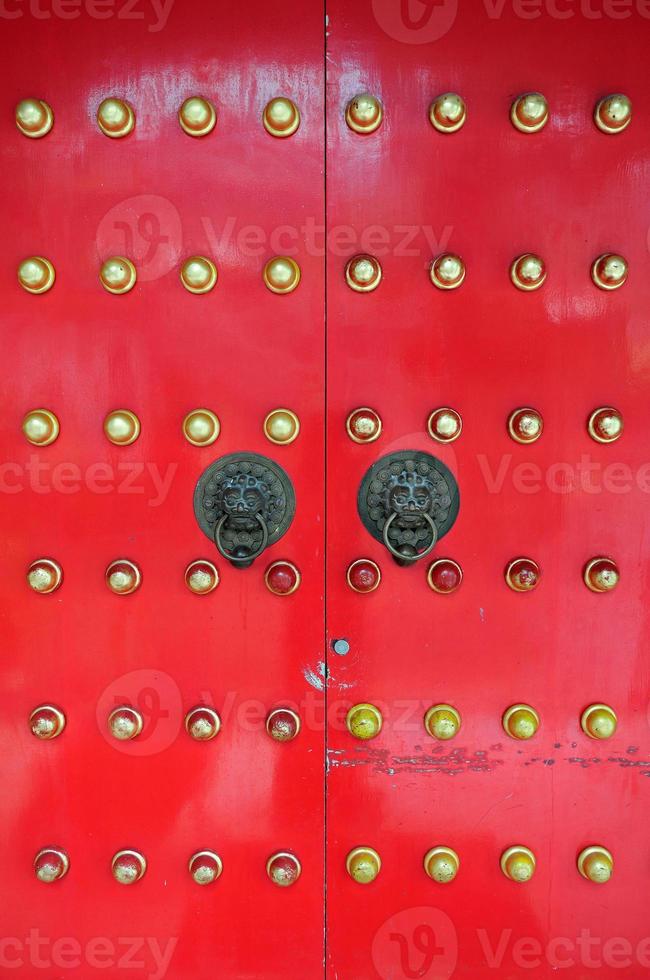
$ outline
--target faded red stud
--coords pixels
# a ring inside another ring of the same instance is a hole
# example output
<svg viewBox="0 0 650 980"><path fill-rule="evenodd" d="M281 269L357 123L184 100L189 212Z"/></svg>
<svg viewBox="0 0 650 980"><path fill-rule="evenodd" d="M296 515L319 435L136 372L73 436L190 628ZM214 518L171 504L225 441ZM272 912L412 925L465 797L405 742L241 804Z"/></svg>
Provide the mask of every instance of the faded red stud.
<svg viewBox="0 0 650 980"><path fill-rule="evenodd" d="M287 887L295 883L298 879L301 873L301 866L297 857L291 853L287 852L277 852L268 859L266 867L268 876L273 883L282 887Z"/></svg>
<svg viewBox="0 0 650 980"><path fill-rule="evenodd" d="M521 557L511 561L508 565L505 572L505 578L508 585L512 590L519 592L529 592L536 588L539 582L540 576L540 569L538 564L534 560L525 557Z"/></svg>
<svg viewBox="0 0 650 980"><path fill-rule="evenodd" d="M276 561L269 566L266 571L264 577L266 586L274 595L283 596L292 595L298 588L301 581L301 576L297 567L293 564L287 561Z"/></svg>
<svg viewBox="0 0 650 980"><path fill-rule="evenodd" d="M381 572L379 567L373 560L363 558L358 559L351 563L347 570L346 576L349 587L354 591L358 593L365 594L373 592L379 586L381 579Z"/></svg>
<svg viewBox="0 0 650 980"><path fill-rule="evenodd" d="M585 583L590 590L594 592L601 593L612 591L618 584L620 577L618 567L615 561L606 557L598 557L590 560L584 568L583 577Z"/></svg>
<svg viewBox="0 0 650 980"><path fill-rule="evenodd" d="M287 708L277 708L270 712L266 721L266 730L270 737L277 741L284 742L294 739L300 731L300 718L295 712Z"/></svg>
<svg viewBox="0 0 650 980"><path fill-rule="evenodd" d="M440 594L450 594L456 591L460 587L463 577L463 573L459 564L451 559L441 558L433 562L429 568L427 575L427 580L429 585L432 590Z"/></svg>
<svg viewBox="0 0 650 980"><path fill-rule="evenodd" d="M382 430L382 422L380 416L372 409L366 407L362 407L351 412L346 421L346 430L350 438L355 442L360 444L373 442L378 438Z"/></svg>

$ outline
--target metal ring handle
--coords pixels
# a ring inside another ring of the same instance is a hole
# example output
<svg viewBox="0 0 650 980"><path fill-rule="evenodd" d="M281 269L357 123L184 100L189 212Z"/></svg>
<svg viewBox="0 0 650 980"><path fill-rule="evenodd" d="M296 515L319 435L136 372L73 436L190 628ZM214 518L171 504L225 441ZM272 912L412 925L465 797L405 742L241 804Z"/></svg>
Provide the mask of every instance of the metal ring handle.
<svg viewBox="0 0 650 980"><path fill-rule="evenodd" d="M393 521L397 518L398 514L394 511L385 523L383 531L383 540L385 545L392 555L400 561L413 563L426 557L432 550L437 542L438 534L437 528L433 520L428 513L424 512L423 516L428 523L430 527L432 535L432 540L428 547L422 552L413 556L404 555L395 549L389 540L388 533Z"/></svg>
<svg viewBox="0 0 650 980"><path fill-rule="evenodd" d="M214 537L215 544L221 555L229 561L236 564L249 564L259 557L268 545L269 537L269 533L267 525L263 517L258 513L254 515L262 529L262 541L258 549L250 555L244 556L236 556L227 552L221 542L221 531L229 515L224 513L215 526Z"/></svg>

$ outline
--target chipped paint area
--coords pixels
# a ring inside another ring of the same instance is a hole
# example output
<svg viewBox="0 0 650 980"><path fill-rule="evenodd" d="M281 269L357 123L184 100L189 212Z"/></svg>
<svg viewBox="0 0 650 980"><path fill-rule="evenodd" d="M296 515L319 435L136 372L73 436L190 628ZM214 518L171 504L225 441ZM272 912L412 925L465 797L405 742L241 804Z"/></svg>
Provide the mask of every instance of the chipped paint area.
<svg viewBox="0 0 650 980"><path fill-rule="evenodd" d="M374 749L366 746L357 748L352 754L341 750L328 750L328 768L367 766L374 770L391 776L402 773L440 774L454 776L469 772L491 772L503 764L503 759L490 756L488 752L477 750L470 754L462 747L449 750L444 746L437 747L431 751L425 751L419 746L415 746L416 754L408 756L394 755L387 749Z"/></svg>
<svg viewBox="0 0 650 980"><path fill-rule="evenodd" d="M496 743L488 751L478 750L470 752L464 747L449 749L442 744L429 751L416 744L414 755L399 755L391 753L389 749L383 749L361 746L353 751L342 749L329 749L327 753L327 769L365 767L390 776L406 773L438 774L450 776L456 776L468 773L491 773L501 766L516 763L517 760L494 756L503 750L503 745ZM524 766L539 765L550 767L559 764L577 765L582 768L615 766L638 771L641 776L650 776L650 760L630 758L638 751L637 747L629 747L626 755L605 757L552 756L535 756L523 761Z"/></svg>
<svg viewBox="0 0 650 980"><path fill-rule="evenodd" d="M316 691L323 691L326 684L327 670L326 665L323 661L319 661L314 667L307 665L303 665L302 672L305 679Z"/></svg>

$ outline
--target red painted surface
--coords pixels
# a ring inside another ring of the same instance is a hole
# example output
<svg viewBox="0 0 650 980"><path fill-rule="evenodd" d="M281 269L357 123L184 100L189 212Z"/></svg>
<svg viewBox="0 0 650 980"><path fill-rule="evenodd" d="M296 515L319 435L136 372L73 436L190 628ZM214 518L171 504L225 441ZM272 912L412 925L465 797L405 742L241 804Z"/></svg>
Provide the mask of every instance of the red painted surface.
<svg viewBox="0 0 650 980"><path fill-rule="evenodd" d="M340 252L329 257L328 620L330 635L350 640L348 656L330 654L328 835L329 975L333 978L429 978L646 976L649 927L646 906L650 861L644 814L648 805L648 481L649 283L647 171L649 121L643 48L650 24L637 14L613 20L607 5L556 5L574 16L553 18L544 4L533 20L514 14L512 5L402 3L412 22L399 20L400 3L329 1L328 218L330 241ZM426 567L399 568L363 528L356 513L355 491L368 466L382 454L405 448L428 450L449 465L458 477L461 499L459 520L433 553L459 561L465 578L454 595L437 595L426 584ZM521 135L508 121L511 100L530 89L546 94L552 119L539 135ZM636 114L627 132L610 138L597 130L591 117L598 98L619 90L632 98ZM344 125L346 100L366 90L384 101L385 122L375 135L359 138ZM366 700L384 708L384 730L372 743L355 742L340 723L349 704ZM467 100L468 122L457 134L439 134L428 123L429 102L445 91L457 91ZM362 250L379 256L385 277L375 293L354 295L343 282L345 261ZM590 282L590 263L603 252L620 250L630 263L629 281L618 293L603 293ZM613 879L602 887L583 881L576 870L576 853L591 842L611 847L616 862ZM619 713L619 733L609 742L593 742L580 732L579 716L590 701L609 702ZM526 700L541 714L541 728L531 743L508 740L499 723L504 708ZM614 595L592 595L581 582L584 563L600 553L618 560L622 580ZM520 293L509 281L509 264L525 251L538 252L547 262L548 280L537 293ZM448 701L461 712L464 727L453 742L435 743L422 729L426 707ZM627 428L619 443L598 446L585 432L590 411L608 403L621 409ZM467 263L466 281L456 292L438 292L427 278L432 258L443 251L458 252ZM537 853L537 873L527 885L512 884L499 872L499 854L511 844L525 844ZM462 861L457 879L446 887L432 883L421 866L426 851L438 843L456 848ZM345 872L345 854L362 843L377 848L384 865L374 884L357 886ZM546 424L539 442L518 446L506 433L507 415L524 404L538 408ZM363 447L347 438L344 419L360 404L377 410L385 425L379 441ZM434 443L425 432L428 414L440 405L453 407L463 416L463 435L449 447ZM519 555L529 555L542 566L541 584L530 594L515 594L504 583L504 568ZM357 595L346 586L345 569L360 554L381 565L382 586L371 595ZM561 490L582 459L594 468L585 489ZM628 474L610 465L629 467L645 486L619 492ZM596 944L578 946L584 928Z"/></svg>
<svg viewBox="0 0 650 980"><path fill-rule="evenodd" d="M511 5L329 0L327 35L327 295L324 260L324 23L319 5L187 6L178 0L168 13L153 6L98 19L92 7L16 7L4 14L2 146L5 232L0 247L3 343L0 498L2 622L0 741L3 918L0 971L17 976L269 978L323 976L324 660L328 659L327 975L340 980L621 976L636 980L650 970L647 906L650 854L644 819L648 804L648 453L648 119L642 3L618 19L614 3L575 4L568 18ZM464 578L453 595L436 594L427 584L427 565L400 569L361 525L356 509L358 482L379 456L402 448L426 449L454 470L462 494L459 519L432 555L458 561ZM289 533L247 571L234 570L218 557L191 514L194 483L213 459L244 448L270 456L286 468L295 485L298 509ZM511 100L532 88L547 95L552 117L544 132L523 136L508 122ZM138 122L130 138L111 142L95 127L95 107L109 94L130 99ZM26 140L14 129L12 106L30 94L52 104L56 126L44 140ZM596 100L614 90L631 96L636 114L626 133L605 137L591 120ZM385 122L376 134L358 137L343 122L346 101L366 89L383 99ZM177 125L177 107L192 93L212 98L219 114L215 132L193 141ZM295 137L274 141L260 124L264 104L280 93L295 99L303 119ZM43 297L28 296L16 285L15 267L28 254L45 254L57 267L56 287ZM430 100L449 89L465 96L469 120L457 134L436 133L426 117ZM178 264L196 252L214 258L220 277L214 293L192 297L178 283ZM261 283L262 266L273 254L290 254L301 264L302 283L291 296L273 296ZM128 296L109 296L96 278L101 260L124 252L136 262L139 282ZM630 261L629 281L616 293L597 291L588 274L595 257L618 250ZM26 410L49 407L61 421L60 439L44 450L28 445L19 431ZM579 878L575 856L586 844L605 844L615 855L614 877L603 887ZM324 296L328 321L327 617L329 638L349 641L345 655L325 652ZM216 444L200 450L182 439L181 420L199 406L215 410L223 427ZM384 276L375 293L355 294L344 283L345 262L362 252L379 256ZM619 733L609 742L593 742L579 730L581 710L602 699L619 713ZM532 742L514 742L500 728L502 711L521 700L537 708L542 726ZM358 701L379 705L385 721L377 740L356 743L344 728L345 713ZM543 256L549 277L538 293L519 293L509 281L510 263L526 251ZM612 595L591 594L581 581L584 563L601 554L617 560L622 582ZM446 250L463 256L468 274L458 291L438 292L427 276L432 258ZM513 843L533 848L538 868L531 883L516 886L499 871L499 854ZM456 706L464 724L455 740L437 744L424 732L423 715L436 702ZM138 414L143 432L130 448L109 445L101 430L105 414L120 407ZM621 441L601 446L587 436L586 419L600 405L616 405L626 422ZM457 849L462 865L453 884L437 886L423 873L423 856L435 844ZM28 731L29 712L46 701L65 709L68 724L61 738L40 743ZM146 717L142 738L117 744L104 733L109 711L128 702ZM35 596L24 583L25 568L39 556L61 562L64 584L51 596ZM375 883L358 886L345 873L345 854L360 844L377 848L383 867ZM302 432L290 446L274 446L262 436L263 418L279 406L297 412ZM220 712L222 729L212 742L194 743L183 730L184 712L203 703ZM118 557L138 563L144 580L134 596L115 596L105 587L104 569ZM144 879L126 888L110 877L110 858L123 847L141 849L149 863ZM53 886L35 881L32 859L47 844L67 850L71 870ZM529 404L545 419L543 436L527 447L507 437L509 413ZM374 408L384 424L378 441L357 445L346 435L345 418L360 405ZM215 560L221 584L206 597L192 596L182 578L189 561ZM264 570L278 559L296 564L302 579L296 594L276 597L264 585ZM443 405L461 413L463 434L449 446L429 438L426 418ZM540 563L540 585L526 595L508 589L503 569L520 555ZM218 852L225 868L216 884L200 888L188 876L188 859L202 848ZM268 738L264 720L276 705L299 711L301 732L287 744ZM268 856L286 850L301 859L301 878L280 890L265 875ZM360 556L378 563L383 579L371 595L350 590L345 571Z"/></svg>
<svg viewBox="0 0 650 980"><path fill-rule="evenodd" d="M145 19L77 17L3 20L1 128L4 232L0 246L3 354L0 422L3 460L0 516L3 643L0 745L3 919L0 970L16 977L161 976L187 978L286 976L288 962L305 979L323 975L323 727L308 721L318 694L303 676L308 667L317 677L323 642L323 261L305 246L304 222L323 220L322 11L254 3L243 5L175 4L163 30L149 7ZM231 569L201 532L191 511L194 485L204 468L219 456L242 449L269 455L289 472L300 504L290 532L247 571ZM97 104L109 94L129 98L138 119L132 137L114 141L102 136L94 120ZM31 95L47 99L55 112L54 130L42 141L23 138L12 123L15 102ZM184 98L197 93L213 99L219 115L215 132L201 141L184 135L175 115ZM303 124L290 140L274 140L261 126L265 102L282 93L296 99ZM274 254L288 252L300 262L304 280L292 296L274 296L262 284L263 264ZM124 698L140 703L146 717L142 740L113 743L104 732L107 713ZM180 261L195 253L214 257L220 273L216 289L205 297L186 293L177 277ZM99 260L121 252L134 259L140 278L131 294L112 297L98 283ZM54 289L41 297L26 294L15 281L18 262L33 252L49 257L58 272ZM62 428L58 441L44 450L28 445L20 432L24 412L43 405L58 414ZM223 428L217 443L202 450L185 442L180 426L187 411L205 406L218 413ZM27 715L48 699L66 710L68 725L60 739L40 743L28 732ZM129 448L112 447L101 431L106 412L123 406L137 413L142 436ZM25 586L25 568L39 556L53 557L63 565L64 583L52 596L37 596ZM208 702L221 713L222 730L213 742L193 743L181 726L185 710ZM262 434L265 414L285 405L299 414L302 434L290 447L273 446ZM33 856L47 843L67 849L71 868L63 881L44 886L32 875ZM144 580L136 595L115 597L104 584L105 567L122 556L139 564ZM127 888L110 877L111 857L122 847L141 848L149 863L143 880ZM298 594L278 599L264 585L264 570L276 558L294 561L303 575ZM298 738L286 745L268 738L264 720L273 706L297 707L304 721ZM215 561L222 580L205 598L190 594L183 581L186 564L200 557ZM299 855L303 874L292 888L279 889L265 875L268 856L287 849ZM212 887L194 885L187 868L190 855L204 848L219 853L224 873ZM35 951L27 946L32 928L49 941ZM125 937L140 937L131 959Z"/></svg>

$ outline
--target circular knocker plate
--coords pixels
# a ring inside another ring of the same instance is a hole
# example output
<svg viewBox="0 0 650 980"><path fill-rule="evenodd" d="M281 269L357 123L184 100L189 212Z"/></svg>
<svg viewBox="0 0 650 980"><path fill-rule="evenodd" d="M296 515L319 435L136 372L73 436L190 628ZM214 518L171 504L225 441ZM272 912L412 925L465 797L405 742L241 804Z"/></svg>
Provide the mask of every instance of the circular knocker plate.
<svg viewBox="0 0 650 980"><path fill-rule="evenodd" d="M241 452L225 456L211 464L199 478L194 495L194 511L198 524L224 557L239 567L247 567L270 545L279 540L289 528L295 512L295 495L292 483L285 471L274 461L257 454Z"/></svg>
<svg viewBox="0 0 650 980"><path fill-rule="evenodd" d="M459 512L459 491L455 477L446 465L428 453L408 450L387 455L378 460L366 473L359 488L358 509L363 524L374 538L384 544L398 563L407 565L426 557L437 543L453 526Z"/></svg>

